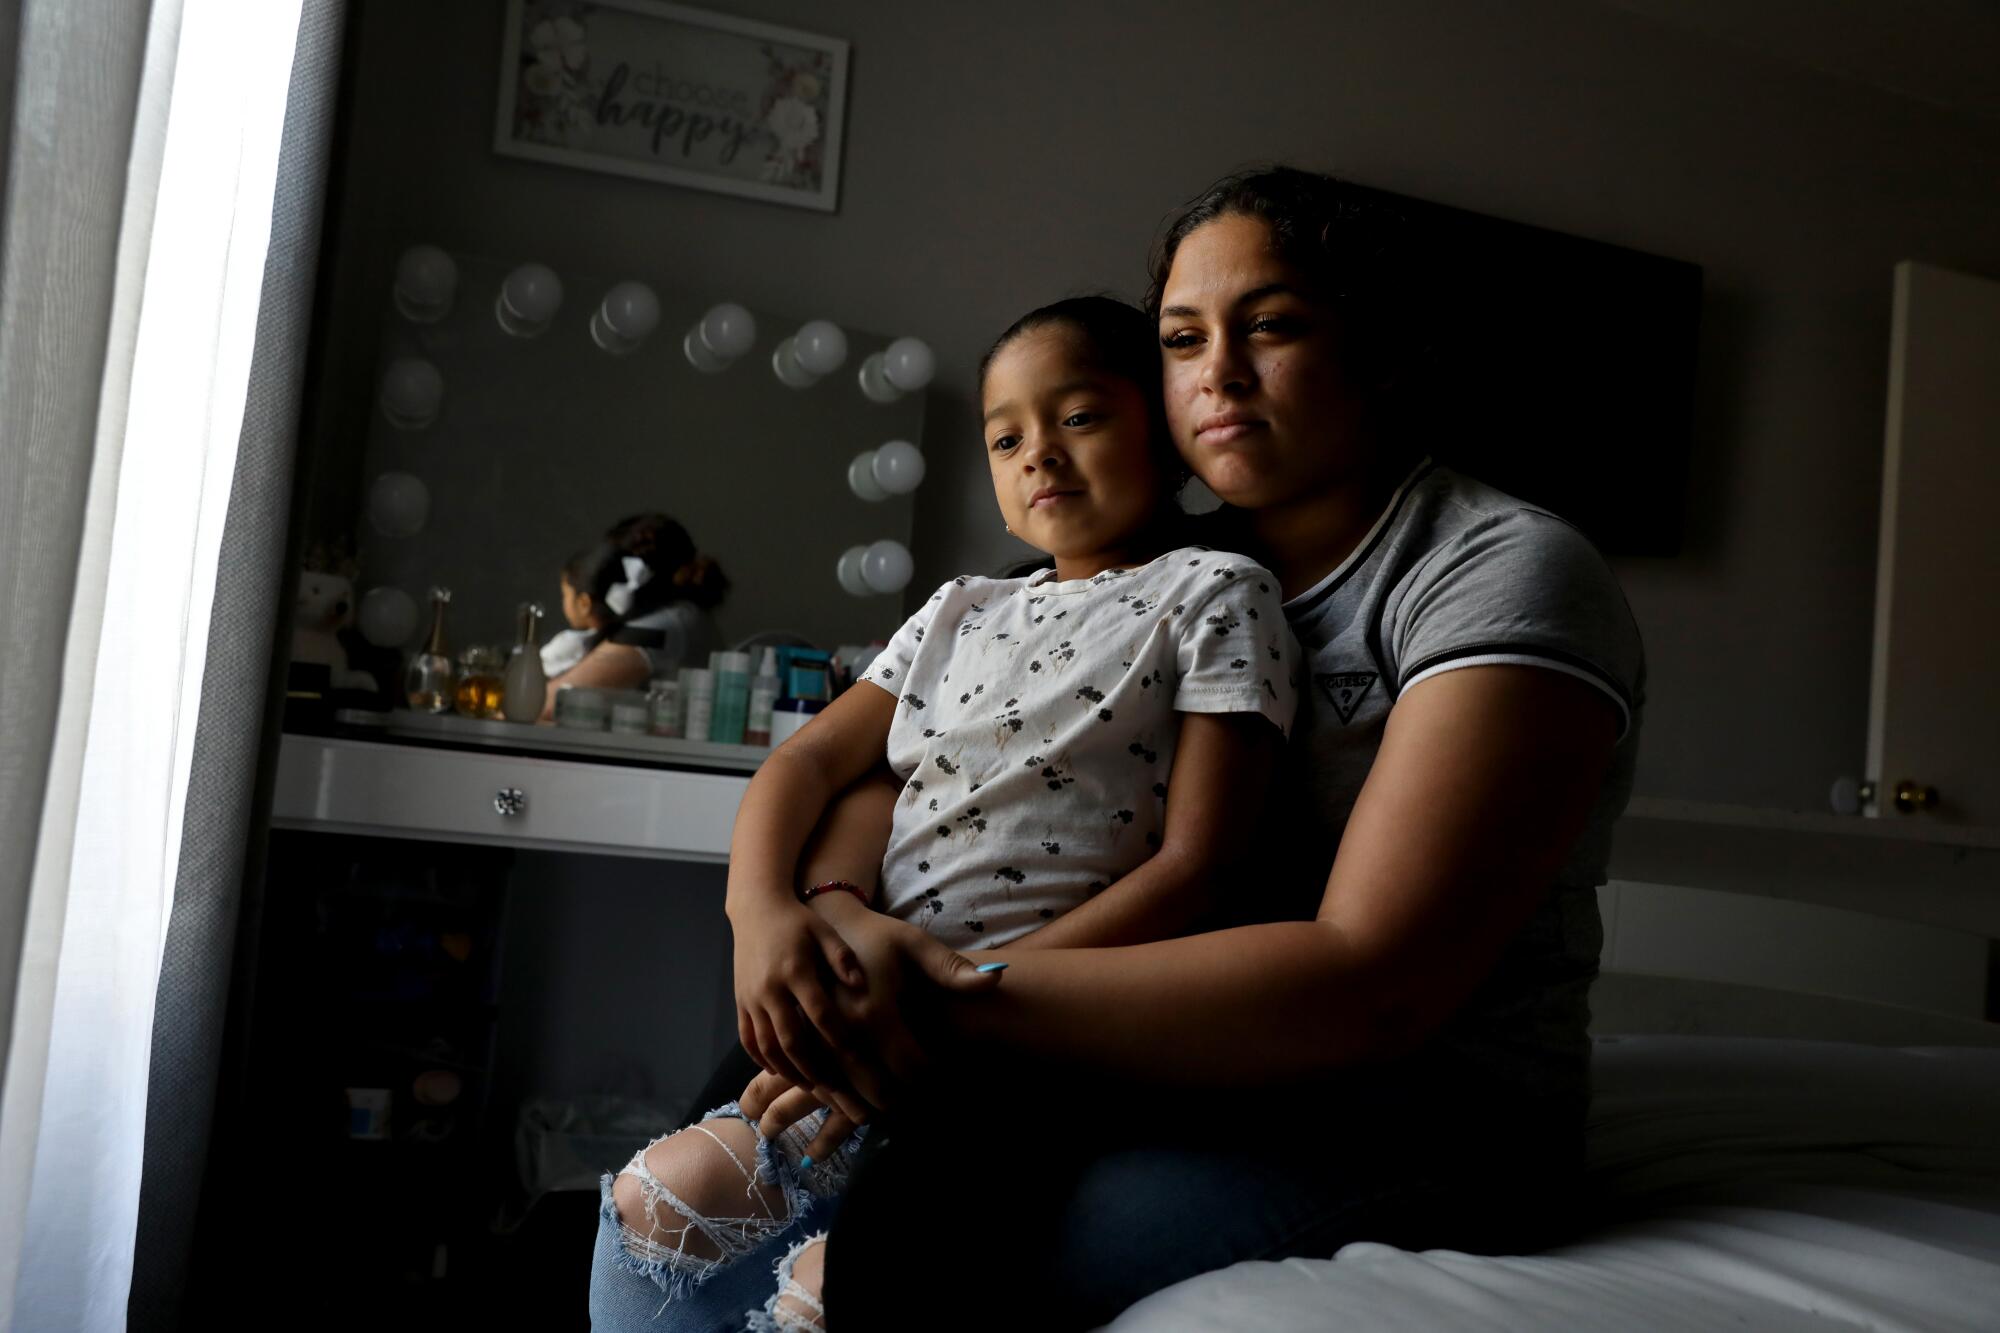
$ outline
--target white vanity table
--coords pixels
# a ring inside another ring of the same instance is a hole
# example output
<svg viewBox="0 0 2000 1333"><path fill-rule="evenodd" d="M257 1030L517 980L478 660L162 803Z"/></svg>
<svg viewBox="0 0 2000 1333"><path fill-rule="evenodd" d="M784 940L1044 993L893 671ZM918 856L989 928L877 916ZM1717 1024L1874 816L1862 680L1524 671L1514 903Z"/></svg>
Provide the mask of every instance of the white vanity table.
<svg viewBox="0 0 2000 1333"><path fill-rule="evenodd" d="M330 736L289 733L283 736L271 820L277 828L714 863L726 861L733 819L749 778L767 748L596 733L397 712L387 722Z"/></svg>
<svg viewBox="0 0 2000 1333"><path fill-rule="evenodd" d="M341 1167L325 1207L345 1219L396 1218L356 1263L392 1272L403 1254L445 1253L474 1273L519 1249L507 1236L534 1207L547 1244L560 1250L591 1224L597 1171L613 1163L605 1146L644 1107L648 1133L671 1126L688 1107L736 1034L723 889L733 819L751 775L770 750L399 712L282 736L272 806L258 996L248 1015L250 1080L309 1110L311 1141ZM359 1137L341 1121L344 1088L370 1089L390 1103L386 1132ZM426 1105L416 1080L448 1071L462 1090L449 1105ZM618 1114L616 1125L570 1119Z"/></svg>

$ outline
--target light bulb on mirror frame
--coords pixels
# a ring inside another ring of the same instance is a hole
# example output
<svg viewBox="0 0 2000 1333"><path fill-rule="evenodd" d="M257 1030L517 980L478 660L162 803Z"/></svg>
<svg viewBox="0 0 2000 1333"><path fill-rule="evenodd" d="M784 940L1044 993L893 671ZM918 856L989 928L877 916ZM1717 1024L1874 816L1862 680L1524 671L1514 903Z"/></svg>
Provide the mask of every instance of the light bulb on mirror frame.
<svg viewBox="0 0 2000 1333"><path fill-rule="evenodd" d="M747 353L754 344L756 336L756 322L754 316L744 307L733 302L724 302L711 307L698 323L697 329L701 343L714 356L725 361L731 361Z"/></svg>
<svg viewBox="0 0 2000 1333"><path fill-rule="evenodd" d="M420 532L427 521L430 499L427 486L416 476L402 472L385 472L377 476L371 485L367 501L367 512L371 523L383 536L408 537Z"/></svg>
<svg viewBox="0 0 2000 1333"><path fill-rule="evenodd" d="M909 552L902 544L892 539L882 539L866 547L861 563L862 576L869 589L880 594L894 594L908 585L913 573L913 562Z"/></svg>
<svg viewBox="0 0 2000 1333"><path fill-rule="evenodd" d="M887 378L884 368L884 353L876 352L863 359L857 374L857 379L862 392L872 402L885 405L899 400L903 395Z"/></svg>
<svg viewBox="0 0 2000 1333"><path fill-rule="evenodd" d="M877 482L875 470L876 451L868 450L857 455L851 460L847 472L848 487L859 498L870 503L886 500L890 493Z"/></svg>
<svg viewBox="0 0 2000 1333"><path fill-rule="evenodd" d="M386 419L400 430L419 430L431 424L439 413L444 387L441 372L430 361L416 357L402 357L391 362L384 372L378 397L378 402Z"/></svg>
<svg viewBox="0 0 2000 1333"><path fill-rule="evenodd" d="M530 338L545 332L562 302L563 288L560 278L553 270L539 263L527 263L517 267L507 275L495 300L495 318L502 330L512 336Z"/></svg>
<svg viewBox="0 0 2000 1333"><path fill-rule="evenodd" d="M716 374L728 369L732 362L717 356L703 342L699 327L689 328L684 336L682 346L684 356L694 368L706 374Z"/></svg>
<svg viewBox="0 0 2000 1333"><path fill-rule="evenodd" d="M867 546L857 545L849 548L837 559L836 576L841 589L850 595L858 598L870 596L873 592L863 575L862 566L868 550Z"/></svg>
<svg viewBox="0 0 2000 1333"><path fill-rule="evenodd" d="M400 588L386 585L371 588L360 598L355 622L366 641L378 648L401 648L407 645L417 631L419 609L414 600Z"/></svg>
<svg viewBox="0 0 2000 1333"><path fill-rule="evenodd" d="M817 383L818 377L805 370L797 358L794 338L788 337L777 344L773 351L771 361L773 372L782 384L794 389L806 389Z"/></svg>
<svg viewBox="0 0 2000 1333"><path fill-rule="evenodd" d="M914 491L921 483L925 474L925 460L916 446L905 440L892 440L873 450L870 466L873 480L877 488L889 495L903 495Z"/></svg>
<svg viewBox="0 0 2000 1333"><path fill-rule="evenodd" d="M847 337L840 327L828 320L814 319L802 325L791 340L797 362L806 373L817 379L833 372L844 362L847 354Z"/></svg>
<svg viewBox="0 0 2000 1333"><path fill-rule="evenodd" d="M600 348L614 355L628 355L639 347L659 324L660 306L657 296L646 284L635 281L624 281L611 288L592 315L590 323L591 338Z"/></svg>
<svg viewBox="0 0 2000 1333"><path fill-rule="evenodd" d="M457 264L446 251L436 245L418 244L407 248L399 258L392 290L392 301L398 312L409 321L422 324L438 322L448 315L453 304L458 279Z"/></svg>
<svg viewBox="0 0 2000 1333"><path fill-rule="evenodd" d="M929 346L920 339L906 336L893 340L882 354L884 375L891 386L904 393L919 392L931 382L935 368L935 358Z"/></svg>
<svg viewBox="0 0 2000 1333"><path fill-rule="evenodd" d="M895 339L883 351L871 354L863 360L856 378L865 397L879 404L894 403L909 393L919 392L931 382L935 371L935 358L929 346L920 339L905 336Z"/></svg>

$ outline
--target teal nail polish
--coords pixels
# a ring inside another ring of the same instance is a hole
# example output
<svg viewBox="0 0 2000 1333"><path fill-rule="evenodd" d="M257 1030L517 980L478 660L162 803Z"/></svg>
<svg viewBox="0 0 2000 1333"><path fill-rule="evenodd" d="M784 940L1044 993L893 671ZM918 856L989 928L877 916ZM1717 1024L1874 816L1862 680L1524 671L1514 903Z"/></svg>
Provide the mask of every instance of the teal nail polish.
<svg viewBox="0 0 2000 1333"><path fill-rule="evenodd" d="M1010 965L1005 962L994 962L980 965L975 970L980 973L988 973L997 972L1005 969Z"/></svg>
<svg viewBox="0 0 2000 1333"><path fill-rule="evenodd" d="M801 1169L810 1169L813 1164L813 1158L809 1155L803 1155L800 1160Z"/></svg>

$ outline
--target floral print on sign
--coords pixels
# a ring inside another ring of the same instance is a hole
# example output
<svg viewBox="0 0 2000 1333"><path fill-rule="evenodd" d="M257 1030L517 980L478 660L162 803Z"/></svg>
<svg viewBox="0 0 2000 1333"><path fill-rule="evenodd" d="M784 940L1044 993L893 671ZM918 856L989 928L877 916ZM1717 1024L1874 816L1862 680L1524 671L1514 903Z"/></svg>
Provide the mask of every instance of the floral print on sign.
<svg viewBox="0 0 2000 1333"><path fill-rule="evenodd" d="M695 170L813 193L824 184L829 120L836 114L833 54L826 50L735 34L577 0L527 0L523 7L511 132L513 140ZM656 74L663 51L689 37L717 45L706 61L683 62L665 86Z"/></svg>

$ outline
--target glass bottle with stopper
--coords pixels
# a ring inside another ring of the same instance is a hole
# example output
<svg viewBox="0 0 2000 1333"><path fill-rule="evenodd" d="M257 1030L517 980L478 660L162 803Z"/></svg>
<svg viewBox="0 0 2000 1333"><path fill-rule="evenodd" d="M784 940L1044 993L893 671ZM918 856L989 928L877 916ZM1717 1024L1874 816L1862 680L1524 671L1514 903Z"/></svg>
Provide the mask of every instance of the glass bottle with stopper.
<svg viewBox="0 0 2000 1333"><path fill-rule="evenodd" d="M505 661L497 646L474 644L462 650L459 659L455 693L456 710L460 715L481 720L494 720L502 717L503 676Z"/></svg>
<svg viewBox="0 0 2000 1333"><path fill-rule="evenodd" d="M441 586L432 588L432 622L424 648L412 657L405 678L406 699L410 708L419 712L436 714L450 711L455 704L454 672L445 634L446 608L451 599L451 590Z"/></svg>
<svg viewBox="0 0 2000 1333"><path fill-rule="evenodd" d="M538 641L538 624L544 611L538 603L528 602L521 605L518 612L518 639L505 671L502 708L502 715L510 722L533 723L539 720L546 699L547 677L541 661Z"/></svg>

